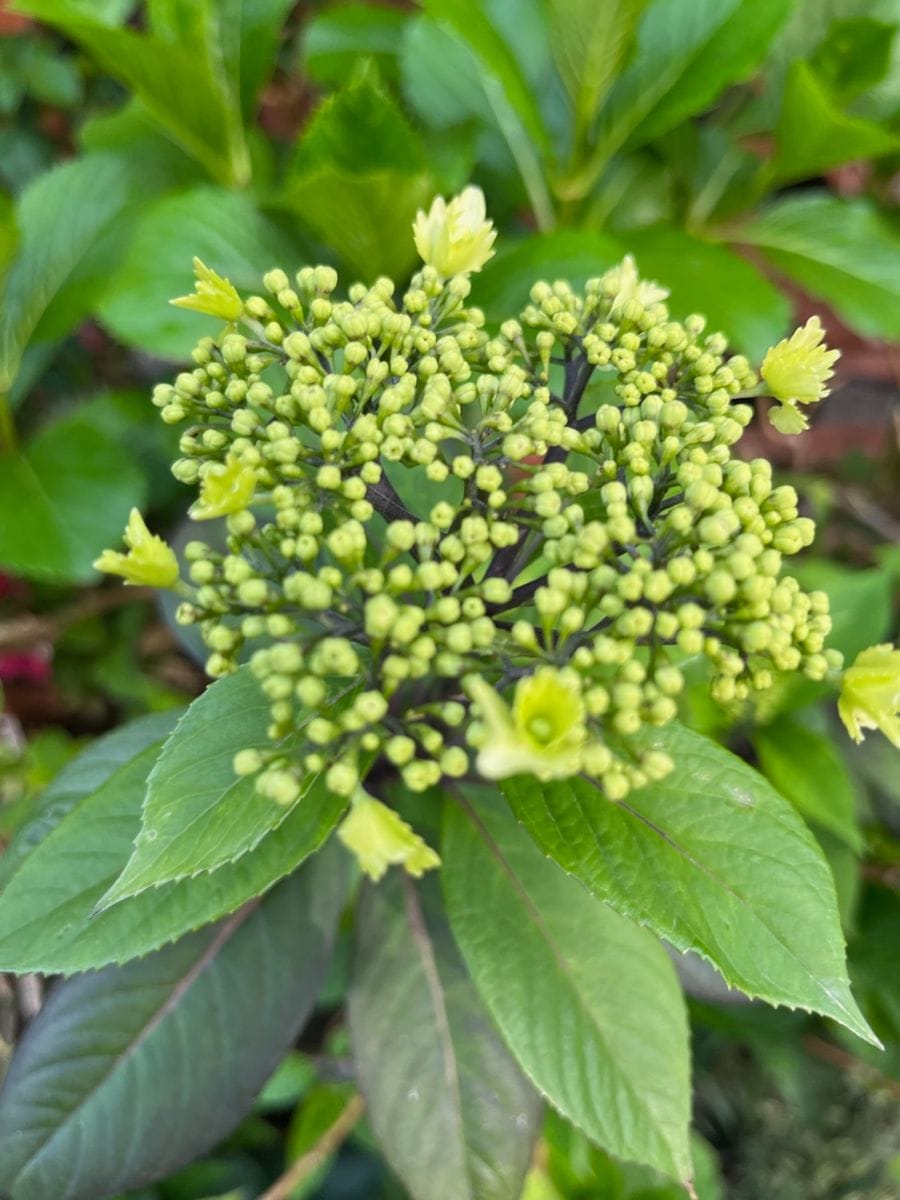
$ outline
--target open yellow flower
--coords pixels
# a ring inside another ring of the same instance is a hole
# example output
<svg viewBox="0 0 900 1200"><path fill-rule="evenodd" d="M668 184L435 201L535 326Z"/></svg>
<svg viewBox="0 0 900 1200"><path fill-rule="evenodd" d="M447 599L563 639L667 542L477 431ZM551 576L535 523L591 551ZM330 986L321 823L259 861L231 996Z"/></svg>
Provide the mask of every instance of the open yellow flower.
<svg viewBox="0 0 900 1200"><path fill-rule="evenodd" d="M669 290L652 281L640 279L633 255L626 255L620 264L612 270L607 277L611 277L618 288L610 307L610 316L620 316L626 303L636 299L644 308L664 300L669 296Z"/></svg>
<svg viewBox="0 0 900 1200"><path fill-rule="evenodd" d="M813 316L787 339L781 341L767 351L761 367L761 375L771 394L780 404L770 410L769 418L773 426L783 434L798 434L808 427L808 419L798 405L816 403L829 394L828 382L833 376L832 366L840 356L839 350L829 350L823 345L824 331L818 316Z"/></svg>
<svg viewBox="0 0 900 1200"><path fill-rule="evenodd" d="M351 809L338 829L338 837L356 857L362 871L376 882L382 878L391 865L402 865L410 875L419 878L428 870L440 865L440 857L395 811L359 788L354 796Z"/></svg>
<svg viewBox="0 0 900 1200"><path fill-rule="evenodd" d="M900 750L900 650L889 644L882 644L864 649L844 674L842 690L838 703L839 714L851 737L858 743L863 741L865 729L880 729L893 745Z"/></svg>
<svg viewBox="0 0 900 1200"><path fill-rule="evenodd" d="M543 780L572 776L581 769L583 749L586 743L585 710L579 683L570 673L543 666L518 682L511 709L491 686L479 676L471 676L465 682L466 689L478 708L484 731L476 763L478 771L486 778L499 779L518 774L532 774Z"/></svg>
<svg viewBox="0 0 900 1200"><path fill-rule="evenodd" d="M229 455L223 464L214 464L207 469L201 479L199 499L190 507L189 514L193 520L206 520L221 517L246 509L252 500L256 483L255 469L244 464L234 455Z"/></svg>
<svg viewBox="0 0 900 1200"><path fill-rule="evenodd" d="M229 280L219 275L203 263L198 257L193 257L193 266L196 278L195 290L193 294L173 299L169 302L175 306L195 311L231 322L236 320L242 315L243 303L236 289Z"/></svg>
<svg viewBox="0 0 900 1200"><path fill-rule="evenodd" d="M492 248L496 235L492 222L486 219L485 198L480 188L469 186L447 203L441 196L435 198L428 213L420 210L417 214L413 227L416 248L423 261L444 277L479 271L494 253Z"/></svg>
<svg viewBox="0 0 900 1200"><path fill-rule="evenodd" d="M138 509L132 508L124 535L124 542L129 549L127 554L106 549L93 564L96 569L105 573L121 576L126 584L170 588L177 582L179 575L178 563L174 552L163 539L150 533Z"/></svg>

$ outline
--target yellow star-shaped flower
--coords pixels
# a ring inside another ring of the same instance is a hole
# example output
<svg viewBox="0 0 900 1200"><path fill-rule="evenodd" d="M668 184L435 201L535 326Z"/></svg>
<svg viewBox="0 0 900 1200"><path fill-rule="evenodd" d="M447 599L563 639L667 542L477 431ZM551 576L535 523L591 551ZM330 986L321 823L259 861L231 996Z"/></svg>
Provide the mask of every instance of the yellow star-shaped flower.
<svg viewBox="0 0 900 1200"><path fill-rule="evenodd" d="M818 316L813 316L789 337L767 351L761 367L761 374L773 398L781 403L770 410L769 418L773 426L783 434L798 434L808 427L808 419L798 405L816 403L829 394L828 382L833 376L832 366L840 356L839 350L829 350L823 345L824 331Z"/></svg>
<svg viewBox="0 0 900 1200"><path fill-rule="evenodd" d="M243 303L236 289L227 278L222 277L202 262L198 257L193 257L193 266L196 278L195 290L193 294L173 299L169 302L175 306L195 311L231 322L235 321L242 315Z"/></svg>
<svg viewBox="0 0 900 1200"><path fill-rule="evenodd" d="M208 520L228 515L246 509L252 501L256 483L255 469L244 464L234 455L229 455L223 464L213 464L207 468L201 480L199 499L190 507L189 514L193 520Z"/></svg>
<svg viewBox="0 0 900 1200"><path fill-rule="evenodd" d="M93 564L96 569L105 573L121 576L126 584L148 586L167 589L174 586L180 576L177 559L173 551L163 539L150 533L139 511L132 508L124 535L124 542L129 549L127 554L106 549Z"/></svg>
<svg viewBox="0 0 900 1200"><path fill-rule="evenodd" d="M362 871L376 882L382 878L391 865L401 865L411 875L419 879L427 870L440 866L440 858L408 824L396 812L359 788L353 798L351 810L338 829L338 837L356 857Z"/></svg>
<svg viewBox="0 0 900 1200"><path fill-rule="evenodd" d="M863 741L865 729L880 729L893 745L900 750L900 650L889 644L881 644L863 650L844 674L841 694L838 703L839 714L851 737L858 743Z"/></svg>
<svg viewBox="0 0 900 1200"><path fill-rule="evenodd" d="M572 776L582 768L582 752L586 743L585 710L578 679L570 673L544 666L518 682L511 709L491 686L478 676L469 677L465 682L466 689L477 707L484 728L476 764L479 772L486 778L499 779L518 774L532 774L543 780Z"/></svg>
<svg viewBox="0 0 900 1200"><path fill-rule="evenodd" d="M480 270L494 252L492 248L496 233L492 222L486 219L485 199L481 189L470 185L447 203L441 196L435 198L428 213L420 210L417 215L413 227L416 248L423 261L445 278L460 274L466 274Z"/></svg>
<svg viewBox="0 0 900 1200"><path fill-rule="evenodd" d="M644 308L664 300L669 296L669 290L652 281L640 279L634 258L629 254L607 276L615 285L617 289L610 306L610 316L620 316L625 306L630 300L637 300Z"/></svg>

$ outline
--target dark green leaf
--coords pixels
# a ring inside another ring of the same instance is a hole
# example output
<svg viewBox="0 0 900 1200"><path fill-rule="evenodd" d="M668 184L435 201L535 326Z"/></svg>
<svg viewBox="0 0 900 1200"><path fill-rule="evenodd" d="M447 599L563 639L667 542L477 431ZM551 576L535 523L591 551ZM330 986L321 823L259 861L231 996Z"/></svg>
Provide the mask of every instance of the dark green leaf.
<svg viewBox="0 0 900 1200"><path fill-rule="evenodd" d="M140 822L147 777L163 745L157 740L128 761L121 761L130 744L130 737L120 747L111 738L97 769L61 777L62 799L46 805L13 845L13 865L3 872L4 891L0 899L0 970L67 974L130 960L156 949L231 912L268 889L321 846L337 822L345 803L332 796L321 784L315 784L285 820L244 857L202 878L183 880L156 888L95 914L95 906L121 872L130 855Z"/></svg>
<svg viewBox="0 0 900 1200"><path fill-rule="evenodd" d="M833 93L844 101L849 100L882 80L888 71L898 27L896 23L860 16L834 22L813 55L812 64L818 76Z"/></svg>
<svg viewBox="0 0 900 1200"><path fill-rule="evenodd" d="M897 152L900 147L900 138L872 122L842 113L808 63L799 61L793 64L788 74L780 117L775 132L776 152L770 166L772 176L779 184L816 176L847 161L876 158Z"/></svg>
<svg viewBox="0 0 900 1200"><path fill-rule="evenodd" d="M857 797L855 787L846 765L830 739L810 729L787 716L781 716L773 723L757 729L753 735L753 744L759 759L760 768L778 792L792 803L804 818L829 831L857 853L862 849L862 838L856 819Z"/></svg>
<svg viewBox="0 0 900 1200"><path fill-rule="evenodd" d="M285 820L291 808L277 805L256 790L254 777L237 777L232 761L237 749L268 748L269 704L252 672L246 666L234 674L214 682L188 709L170 736L148 778L141 825L129 863L101 903L105 909L150 887L210 872L252 850L265 835Z"/></svg>
<svg viewBox="0 0 900 1200"><path fill-rule="evenodd" d="M874 1039L850 992L844 960L844 948L831 873L813 837L794 810L757 772L716 744L680 726L672 725L646 735L646 744L670 754L676 767L665 779L631 793L624 803L612 803L590 782L574 779L537 786L523 777L507 781L503 789L514 810L541 847L599 897L667 939L678 950L694 950L715 965L729 985L771 1002L828 1014L867 1041Z"/></svg>
<svg viewBox="0 0 900 1200"><path fill-rule="evenodd" d="M499 1038L483 1008L455 948L443 914L435 880L419 888L397 871L379 885L367 888L361 900L354 971L349 994L349 1013L354 1055L373 1130L390 1163L416 1200L518 1200L537 1130L540 1103Z"/></svg>
<svg viewBox="0 0 900 1200"><path fill-rule="evenodd" d="M207 186L163 198L145 208L123 261L110 280L99 305L99 315L119 339L168 358L184 360L197 337L220 330L222 322L170 306L168 300L192 292L193 284L191 261L195 254L242 289L258 291L263 273L278 265L291 272L300 265L303 250L258 210L248 195Z"/></svg>
<svg viewBox="0 0 900 1200"><path fill-rule="evenodd" d="M442 877L451 925L482 998L527 1074L558 1109L615 1156L645 1163L683 1180L690 1175L688 1136L690 1098L687 1023L672 964L654 938L595 899L543 856L512 818L498 795L485 789L447 806ZM538 791L534 780L528 780L526 790Z"/></svg>
<svg viewBox="0 0 900 1200"><path fill-rule="evenodd" d="M145 484L141 473L118 442L78 413L46 427L19 453L0 458L0 511L17 516L0 524L0 564L24 576L55 582L80 582L94 577L92 562L106 546L118 546L131 507L142 502Z"/></svg>
<svg viewBox="0 0 900 1200"><path fill-rule="evenodd" d="M348 3L316 13L306 24L303 37L303 58L308 73L314 81L334 85L342 85L356 67L361 56L374 58L381 72L396 75L398 68L397 61L405 26L409 18L399 10L367 4Z"/></svg>
<svg viewBox="0 0 900 1200"><path fill-rule="evenodd" d="M865 199L845 201L828 194L808 192L783 198L735 233L736 240L758 246L774 264L816 296L828 302L855 330L875 336L900 338L900 237Z"/></svg>
<svg viewBox="0 0 900 1200"><path fill-rule="evenodd" d="M164 1176L217 1142L250 1110L254 1096L299 1031L314 1004L327 964L337 921L346 897L345 875L338 859L326 854L260 901L248 904L223 922L131 965L90 974L62 983L53 993L16 1052L0 1094L0 1186L19 1200L40 1200L64 1196L71 1200L98 1200Z"/></svg>

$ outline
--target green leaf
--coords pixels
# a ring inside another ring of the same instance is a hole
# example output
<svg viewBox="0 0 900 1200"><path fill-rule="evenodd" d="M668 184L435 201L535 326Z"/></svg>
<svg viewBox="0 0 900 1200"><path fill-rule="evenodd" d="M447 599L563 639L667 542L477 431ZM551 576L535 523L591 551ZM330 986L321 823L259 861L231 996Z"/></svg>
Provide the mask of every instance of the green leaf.
<svg viewBox="0 0 900 1200"><path fill-rule="evenodd" d="M664 780L632 792L624 803L611 803L593 784L576 778L535 787L531 779L519 778L505 782L503 792L540 847L600 898L668 940L678 950L693 950L711 961L729 985L764 1000L830 1016L867 1041L874 1038L851 995L845 967L843 942L831 873L814 838L793 809L757 772L710 740L674 724L647 734L643 744L670 754L676 767Z"/></svg>
<svg viewBox="0 0 900 1200"><path fill-rule="evenodd" d="M122 765L116 743L103 752L112 768L101 777L93 768L80 777L60 776L60 788L65 784L64 802L48 804L12 845L13 866L4 868L0 901L0 970L68 974L137 958L226 915L262 893L318 850L338 821L345 804L317 783L277 828L264 837L254 850L207 876L163 885L95 914L96 905L121 872L129 857L140 822L147 777L163 746L159 739Z"/></svg>
<svg viewBox="0 0 900 1200"><path fill-rule="evenodd" d="M141 824L129 863L100 904L105 909L150 887L211 872L251 851L265 835L284 821L292 808L276 804L256 790L254 777L238 777L233 770L233 757L238 749L269 748L270 704L248 666L213 683L192 703L167 741L148 779Z"/></svg>
<svg viewBox="0 0 900 1200"><path fill-rule="evenodd" d="M669 309L678 317L696 311L708 317L710 327L724 332L738 349L753 360L762 358L768 348L786 334L791 318L790 302L754 266L725 247L695 238L676 227L660 225L650 228L632 230L622 237L644 277L654 279L670 289Z"/></svg>
<svg viewBox="0 0 900 1200"><path fill-rule="evenodd" d="M348 999L353 1055L373 1130L386 1157L415 1200L518 1200L538 1129L540 1102L497 1034L481 1004L457 952L442 910L436 880L419 887L397 870L376 887L367 887L360 904L354 967Z"/></svg>
<svg viewBox="0 0 900 1200"><path fill-rule="evenodd" d="M811 62L816 74L835 96L846 102L881 81L889 70L899 24L865 17L852 17L833 22L826 37L816 49Z"/></svg>
<svg viewBox="0 0 900 1200"><path fill-rule="evenodd" d="M20 452L0 458L0 511L17 516L0 524L0 564L23 576L58 583L81 582L94 578L93 561L107 545L119 545L131 506L141 503L145 486L143 476L117 440L77 413L45 427Z"/></svg>
<svg viewBox="0 0 900 1200"><path fill-rule="evenodd" d="M222 322L169 306L169 300L193 289L192 258L195 254L242 289L257 291L263 274L276 265L291 271L301 264L302 245L283 235L276 225L260 212L248 195L204 185L157 201L143 211L121 265L112 276L98 306L100 318L120 340L170 359L184 360L195 340L207 333L218 333Z"/></svg>
<svg viewBox="0 0 900 1200"><path fill-rule="evenodd" d="M548 10L551 44L556 64L572 103L577 128L587 135L600 105L616 77L632 45L638 19L649 0L569 0L549 0Z"/></svg>
<svg viewBox="0 0 900 1200"><path fill-rule="evenodd" d="M829 831L858 854L861 850L863 842L856 818L857 798L855 786L844 761L830 740L788 716L782 715L773 723L757 729L752 738L761 770L780 794L795 806L804 818Z"/></svg>
<svg viewBox="0 0 900 1200"><path fill-rule="evenodd" d="M164 1176L222 1139L250 1109L255 1095L304 1024L322 984L339 915L346 899L346 875L337 859L327 854L280 886L261 902L250 903L223 922L131 965L82 976L58 986L28 1030L10 1066L0 1093L0 1186L20 1200L67 1196L68 1200L98 1200Z"/></svg>
<svg viewBox="0 0 900 1200"><path fill-rule="evenodd" d="M579 192L583 194L607 160L627 143L638 144L658 138L681 122L703 111L728 84L747 77L759 62L786 15L789 7L783 0L654 0L640 21L630 65L616 83L601 114L594 157L585 169Z"/></svg>
<svg viewBox="0 0 900 1200"><path fill-rule="evenodd" d="M484 789L447 805L441 874L451 926L480 993L516 1058L537 1086L563 1114L616 1156L651 1165L682 1181L690 1175L688 1136L690 1100L687 1020L673 967L653 937L596 900L540 853L494 793ZM527 780L527 791L536 792L535 780Z"/></svg>
<svg viewBox="0 0 900 1200"><path fill-rule="evenodd" d="M381 75L395 76L398 71L398 55L408 16L399 10L366 4L348 3L316 13L306 24L303 33L303 60L308 74L314 81L334 86L342 85L356 67L361 56L375 59Z"/></svg>
<svg viewBox="0 0 900 1200"><path fill-rule="evenodd" d="M900 237L865 199L843 201L822 191L786 196L733 234L736 241L758 246L775 265L813 294L829 303L858 332L878 337L900 338Z"/></svg>
<svg viewBox="0 0 900 1200"><path fill-rule="evenodd" d="M131 185L126 167L111 156L96 155L57 166L39 177L20 197L17 209L20 249L8 275L0 318L0 393L10 389L24 351L51 302L65 306L66 320L57 323L69 328L89 312L95 296L91 290L71 283L80 264L91 256L131 199Z"/></svg>
<svg viewBox="0 0 900 1200"><path fill-rule="evenodd" d="M780 116L775 131L776 152L769 168L773 179L780 184L819 175L826 170L851 160L872 159L895 153L900 147L900 138L870 121L844 114L835 103L808 63L799 60L793 64L788 74Z"/></svg>

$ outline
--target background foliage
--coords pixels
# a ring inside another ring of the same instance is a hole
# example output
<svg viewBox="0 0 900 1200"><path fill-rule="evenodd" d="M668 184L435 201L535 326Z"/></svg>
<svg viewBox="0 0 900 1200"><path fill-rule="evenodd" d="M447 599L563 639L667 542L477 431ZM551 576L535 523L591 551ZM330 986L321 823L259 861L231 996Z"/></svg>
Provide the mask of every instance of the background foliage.
<svg viewBox="0 0 900 1200"><path fill-rule="evenodd" d="M536 276L581 281L633 252L643 273L670 286L675 311L700 311L754 357L815 308L844 349L843 384L795 451L759 429L756 448L779 461L823 531L798 576L831 594L837 646L848 654L897 635L897 439L890 426L900 333L900 5L894 0L431 0L415 8L376 4L295 5L289 0L21 0L0 12L0 395L0 674L9 710L0 731L0 828L12 844L1 862L0 965L27 974L0 992L0 1023L7 1048L40 1007L0 1099L0 1182L17 1200L129 1192L131 1200L257 1197L314 1145L323 1160L288 1196L509 1196L531 1161L526 1200L597 1197L664 1200L684 1193L648 1168L622 1166L586 1138L665 1168L684 1149L633 1144L628 1113L609 1115L629 1080L655 1075L657 1092L639 1088L633 1105L653 1108L688 1072L687 1059L661 1065L651 1035L667 1020L685 1028L669 959L609 908L607 942L634 965L622 979L600 957L583 967L594 1006L582 1011L567 971L570 908L549 909L549 930L530 929L518 893L481 862L475 823L451 818L444 888L452 930L490 1011L478 1001L434 895L393 878L373 895L356 932L342 918L350 884L335 846L292 873L337 819L328 795L314 795L225 872L191 879L165 844L154 849L157 888L91 916L130 854L149 771L182 706L204 686L191 653L144 595L100 589L90 563L139 503L163 526L177 518L179 491L166 472L173 442L146 401L149 382L185 357L206 319L170 309L197 254L245 288L270 266L329 260L350 276L407 275L415 263L409 227L418 206L475 178L502 232L501 249L477 279L476 297L492 321L517 309ZM812 830L836 882L855 993L886 1049L877 1053L823 1019L743 1003L695 958L677 960L693 1033L697 1193L712 1197L897 1195L900 1067L900 790L888 747L871 738L857 751L839 731L817 685L787 681L755 724L730 724L697 679L684 717L755 765ZM618 1071L583 1088L540 1071L505 985L507 965L453 900L476 888L510 938L586 1046L621 1046ZM189 710L222 770L204 769L193 794L219 801L230 780L228 721L254 722L238 675ZM437 1078L446 1064L433 1056L438 1027L450 1030L460 1085L455 1106L399 1123L409 1062ZM537 895L549 866L485 799L471 801ZM796 880L805 868L800 848L784 891L796 904L767 935L819 952ZM607 900L617 887L590 853L570 848L567 866ZM137 1083L157 1134L120 1148L134 1122L122 1099ZM545 848L551 821L510 786L508 801ZM505 1043L553 1098L566 1116L543 1115ZM103 965L42 997L36 973L66 974ZM179 764L162 759L151 792L161 806ZM731 980L766 996L751 953ZM677 897L680 878L662 856L651 873ZM197 1062L237 1056L224 1076L189 1070ZM677 947L692 915L672 909L668 940ZM813 988L823 968L798 961L796 986ZM564 812L574 784L545 792L546 804ZM500 1107L519 1111L516 1129L493 1127ZM721 896L709 894L707 912L731 921ZM52 1078L53 1095L32 1091L36 1070ZM364 1086L370 1110L361 1120L354 1079ZM568 905L594 904L574 883ZM353 1131L339 1153L326 1134Z"/></svg>

